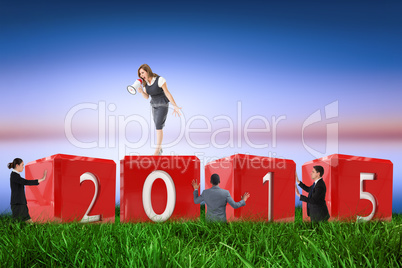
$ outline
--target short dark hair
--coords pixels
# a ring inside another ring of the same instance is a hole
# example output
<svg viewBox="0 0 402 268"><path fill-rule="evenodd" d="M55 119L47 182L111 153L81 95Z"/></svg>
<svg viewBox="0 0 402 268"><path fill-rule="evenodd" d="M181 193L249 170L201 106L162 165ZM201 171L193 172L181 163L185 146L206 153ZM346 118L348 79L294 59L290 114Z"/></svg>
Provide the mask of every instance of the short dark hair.
<svg viewBox="0 0 402 268"><path fill-rule="evenodd" d="M212 173L210 181L212 183L210 184L217 185L220 183L220 178L218 174L213 174Z"/></svg>
<svg viewBox="0 0 402 268"><path fill-rule="evenodd" d="M313 166L313 168L314 168L316 172L320 173L320 176L321 178L324 174L324 168L322 166L316 165L318 166Z"/></svg>

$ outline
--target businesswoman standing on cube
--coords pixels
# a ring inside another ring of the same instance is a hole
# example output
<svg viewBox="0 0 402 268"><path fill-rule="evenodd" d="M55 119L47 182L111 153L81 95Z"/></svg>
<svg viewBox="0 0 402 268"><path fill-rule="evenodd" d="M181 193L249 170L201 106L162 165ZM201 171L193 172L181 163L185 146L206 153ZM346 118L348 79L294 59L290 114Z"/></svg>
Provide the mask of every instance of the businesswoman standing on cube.
<svg viewBox="0 0 402 268"><path fill-rule="evenodd" d="M144 64L139 67L138 72L138 76L143 80L143 84L138 90L142 95L143 97L147 99L151 96L151 102L152 112L157 134L157 146L154 155L161 155L163 151L161 145L163 137L163 130L168 112L169 102L172 104L174 109L173 114L180 116L180 107L178 107L172 95L169 91L167 87L165 79L152 72L151 68L146 64Z"/></svg>
<svg viewBox="0 0 402 268"><path fill-rule="evenodd" d="M23 160L19 158L15 158L12 162L8 163L8 168L13 169L10 175L11 200L10 205L11 205L12 215L13 219L30 222L32 222L28 209L27 204L25 193L25 185L31 186L34 185L39 185L39 183L45 180L47 173L46 169L42 178L38 180L26 180L20 176L20 172L22 172L24 168L24 164Z"/></svg>

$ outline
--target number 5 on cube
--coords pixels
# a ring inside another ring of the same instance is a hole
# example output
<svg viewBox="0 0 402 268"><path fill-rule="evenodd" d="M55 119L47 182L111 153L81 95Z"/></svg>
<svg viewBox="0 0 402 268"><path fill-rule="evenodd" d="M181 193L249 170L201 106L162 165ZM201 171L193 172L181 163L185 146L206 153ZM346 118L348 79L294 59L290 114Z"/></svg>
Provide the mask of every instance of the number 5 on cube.
<svg viewBox="0 0 402 268"><path fill-rule="evenodd" d="M330 220L352 220L350 221L362 220L367 221L376 219L390 221L392 218L392 197L393 163L388 160L337 154L311 161L304 164L302 168L303 176L303 182L308 185L312 184L310 173L314 165L320 165L324 167L324 174L323 178L326 184L327 189L326 198L328 209L331 217ZM303 204L303 218L307 219L305 202Z"/></svg>

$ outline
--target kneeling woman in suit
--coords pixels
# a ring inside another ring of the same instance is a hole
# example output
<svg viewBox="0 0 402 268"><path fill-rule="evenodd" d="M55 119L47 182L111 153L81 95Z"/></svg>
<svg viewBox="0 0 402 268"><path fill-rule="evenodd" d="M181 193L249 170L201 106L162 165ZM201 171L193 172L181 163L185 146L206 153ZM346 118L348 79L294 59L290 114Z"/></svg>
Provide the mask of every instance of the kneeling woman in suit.
<svg viewBox="0 0 402 268"><path fill-rule="evenodd" d="M28 211L27 203L25 195L25 190L24 186L27 185L29 186L34 185L39 185L39 183L45 180L47 173L46 169L42 178L38 180L26 180L20 176L20 172L22 172L24 168L24 164L23 160L19 158L15 158L12 162L8 164L8 169L13 169L10 176L11 198L10 206L11 204L12 215L13 219L15 219L23 221L32 222L31 218Z"/></svg>

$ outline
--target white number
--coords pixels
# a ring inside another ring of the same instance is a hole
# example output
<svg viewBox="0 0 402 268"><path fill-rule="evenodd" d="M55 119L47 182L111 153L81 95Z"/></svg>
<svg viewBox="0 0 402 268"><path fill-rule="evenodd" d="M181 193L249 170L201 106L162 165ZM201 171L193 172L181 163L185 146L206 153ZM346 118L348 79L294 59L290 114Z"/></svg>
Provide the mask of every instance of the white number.
<svg viewBox="0 0 402 268"><path fill-rule="evenodd" d="M268 221L272 221L272 186L272 172L268 172L263 178L263 183L264 185L267 180L268 182L269 189L268 194Z"/></svg>
<svg viewBox="0 0 402 268"><path fill-rule="evenodd" d="M360 173L360 199L365 199L369 200L372 204L373 205L373 209L371 213L367 216L366 217L358 216L357 215L357 220L370 221L373 217L375 213L376 209L376 201L374 197L371 193L365 192L363 190L363 181L366 180L375 180L375 174L373 173Z"/></svg>
<svg viewBox="0 0 402 268"><path fill-rule="evenodd" d="M149 218L153 221L158 222L163 222L170 218L174 210L176 201L176 195L175 186L173 181L171 177L166 171L156 170L149 174L144 183L142 195L143 205L145 212ZM162 214L156 214L152 208L151 195L152 186L154 182L157 178L161 178L164 182L166 186L167 190L167 204L165 209Z"/></svg>
<svg viewBox="0 0 402 268"><path fill-rule="evenodd" d="M100 215L98 215L88 216L88 215L94 204L96 200L98 194L98 190L99 190L97 178L91 173L90 172L86 172L80 176L80 184L84 181L89 180L93 182L95 186L95 191L93 199L81 221L82 222L91 222L100 221Z"/></svg>

